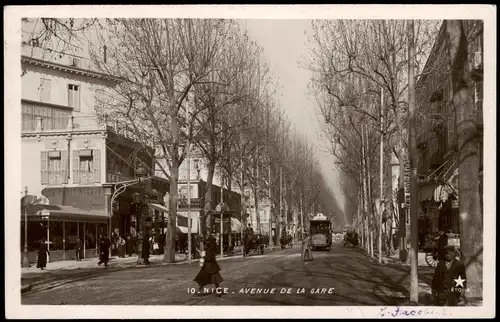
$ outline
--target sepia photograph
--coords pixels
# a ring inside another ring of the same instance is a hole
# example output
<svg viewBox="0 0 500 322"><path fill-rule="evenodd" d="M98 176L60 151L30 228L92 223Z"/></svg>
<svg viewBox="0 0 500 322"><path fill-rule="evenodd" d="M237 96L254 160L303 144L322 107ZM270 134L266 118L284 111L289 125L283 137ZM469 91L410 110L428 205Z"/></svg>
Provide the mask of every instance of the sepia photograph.
<svg viewBox="0 0 500 322"><path fill-rule="evenodd" d="M495 244L483 240L495 240L496 150L496 7L484 5L351 5L281 6L277 5L75 6L11 6L4 9L5 110L6 194L6 310L10 318L125 318L254 317L405 318L493 317L495 313Z"/></svg>

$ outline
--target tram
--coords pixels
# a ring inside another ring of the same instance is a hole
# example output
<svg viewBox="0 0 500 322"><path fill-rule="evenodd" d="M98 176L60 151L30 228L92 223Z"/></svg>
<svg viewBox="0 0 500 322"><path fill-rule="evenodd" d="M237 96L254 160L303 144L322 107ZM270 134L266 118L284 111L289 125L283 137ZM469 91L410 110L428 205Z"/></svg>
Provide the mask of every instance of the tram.
<svg viewBox="0 0 500 322"><path fill-rule="evenodd" d="M311 241L312 250L330 250L332 245L332 241L331 220L327 217L321 213L317 213L310 221L309 233Z"/></svg>

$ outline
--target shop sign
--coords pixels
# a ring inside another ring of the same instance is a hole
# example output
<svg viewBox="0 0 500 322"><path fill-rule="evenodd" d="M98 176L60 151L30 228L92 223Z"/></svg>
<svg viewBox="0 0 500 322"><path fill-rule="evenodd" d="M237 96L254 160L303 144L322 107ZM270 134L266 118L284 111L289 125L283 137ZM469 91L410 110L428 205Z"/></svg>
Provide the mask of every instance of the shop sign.
<svg viewBox="0 0 500 322"><path fill-rule="evenodd" d="M404 199L405 207L409 207L410 203L410 191L411 187L410 182L410 173L411 169L410 168L410 164L409 160L405 160L404 163Z"/></svg>

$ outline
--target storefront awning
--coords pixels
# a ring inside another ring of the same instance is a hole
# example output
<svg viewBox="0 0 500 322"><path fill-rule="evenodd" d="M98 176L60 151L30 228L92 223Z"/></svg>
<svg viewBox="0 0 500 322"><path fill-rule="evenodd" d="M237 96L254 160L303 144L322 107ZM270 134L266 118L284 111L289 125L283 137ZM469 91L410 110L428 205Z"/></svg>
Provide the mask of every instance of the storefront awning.
<svg viewBox="0 0 500 322"><path fill-rule="evenodd" d="M28 221L43 221L47 220L56 221L68 221L73 222L77 221L86 222L100 222L105 223L111 218L103 213L91 212L71 206L35 204L27 207L26 211L28 216ZM22 210L21 215L21 220L24 220L24 213Z"/></svg>
<svg viewBox="0 0 500 322"><path fill-rule="evenodd" d="M177 225L176 230L179 233L188 234L188 227L178 226ZM192 232L193 234L193 229Z"/></svg>
<svg viewBox="0 0 500 322"><path fill-rule="evenodd" d="M168 208L167 208L164 206L160 204L152 203L147 204L152 208L160 212L168 213L169 212Z"/></svg>
<svg viewBox="0 0 500 322"><path fill-rule="evenodd" d="M235 218L231 218L231 231L234 232L241 232L241 226L242 226L240 221L239 220Z"/></svg>

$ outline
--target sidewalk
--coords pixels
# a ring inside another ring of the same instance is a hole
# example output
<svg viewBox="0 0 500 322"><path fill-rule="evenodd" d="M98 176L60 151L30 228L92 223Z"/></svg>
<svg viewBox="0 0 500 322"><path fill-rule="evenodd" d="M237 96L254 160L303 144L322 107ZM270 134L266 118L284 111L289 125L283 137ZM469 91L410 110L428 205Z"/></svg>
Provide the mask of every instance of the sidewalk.
<svg viewBox="0 0 500 322"><path fill-rule="evenodd" d="M34 273L44 273L52 271L65 270L82 269L95 267L97 266L98 258L87 258L80 261L72 260L59 261L47 264L47 267L43 270L37 269L35 264L28 268L25 267L21 269L21 274ZM110 257L109 265L114 267L117 263L120 267L128 264L135 264L137 261L137 255L134 256L122 258L114 256ZM163 254L160 255L151 255L149 259L152 265L153 264L163 261ZM179 262L187 261L186 255L177 254L175 255L176 263Z"/></svg>
<svg viewBox="0 0 500 322"><path fill-rule="evenodd" d="M21 268L21 275L35 273L42 274L44 273L62 270L71 270L97 267L98 258L87 258L80 261L71 260L52 262L54 263L48 263L46 268L42 270L36 268L36 264L32 264L32 266L27 268ZM175 254L175 263L163 263L163 254L158 255L150 255L149 259L151 264L149 265L184 264L188 262L188 257L183 254ZM109 266L114 267L126 267L135 265L137 261L137 255L133 255L135 256L122 258L114 256L110 257ZM229 258L233 258L241 255L241 247L239 246L234 249L233 253L229 255L225 254L222 258L219 254L217 257L219 260ZM271 247L264 249L269 251L281 248L278 246L269 246ZM192 259L192 262L198 262L200 259Z"/></svg>
<svg viewBox="0 0 500 322"><path fill-rule="evenodd" d="M419 287L419 305L432 305L432 291L429 278L425 278L425 274L419 274L418 289ZM401 262L399 258L399 252L390 256L382 253L382 264L396 264L407 267L411 265ZM419 252L418 255L418 266L420 267L429 269L429 272L434 270L433 268L429 267L425 261L425 253ZM374 250L374 258L369 257L374 261L378 261L378 252ZM410 278L409 276L405 283L410 284ZM368 256L370 255L365 251L365 255Z"/></svg>
<svg viewBox="0 0 500 322"><path fill-rule="evenodd" d="M29 279L28 275L36 274L37 275L72 270L97 268L98 258L89 258L81 261L59 261L52 263L48 263L47 267L43 270L37 269L35 264L28 268L21 268L21 278L25 277ZM182 254L175 254L175 262L171 263L163 262L163 254L158 255L150 255L150 266L158 266L179 265L188 264L188 259L186 255ZM128 268L137 267L137 255L125 258L115 257L110 257L109 268ZM233 253L229 255L226 254L222 257L218 254L217 256L218 261L241 258L241 247L236 247ZM21 285L21 293L30 292L34 287L30 282L26 282ZM273 251L281 248L278 246L272 246L265 249L265 252ZM200 259L192 259L192 264L197 264ZM140 267L146 265L138 265Z"/></svg>

